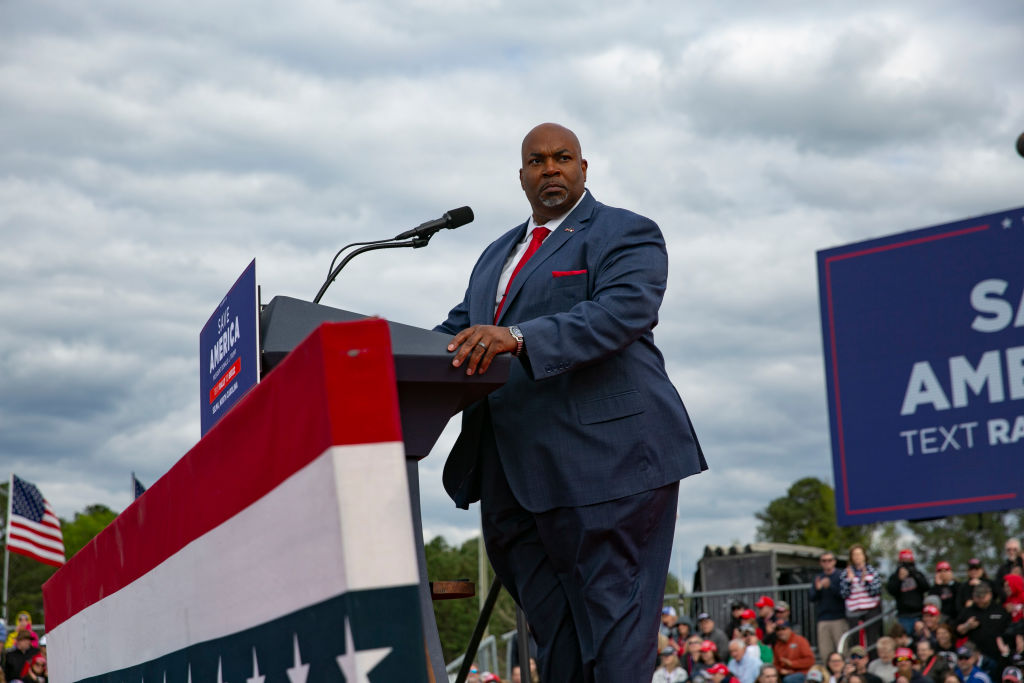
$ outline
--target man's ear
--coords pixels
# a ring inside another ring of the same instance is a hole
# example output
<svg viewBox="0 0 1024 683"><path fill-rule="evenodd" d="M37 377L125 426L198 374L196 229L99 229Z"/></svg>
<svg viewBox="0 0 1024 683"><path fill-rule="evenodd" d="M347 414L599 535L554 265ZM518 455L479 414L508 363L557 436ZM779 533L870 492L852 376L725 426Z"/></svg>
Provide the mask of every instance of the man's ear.
<svg viewBox="0 0 1024 683"><path fill-rule="evenodd" d="M519 169L519 176L521 187L525 192L525 183L523 177L523 169Z"/></svg>

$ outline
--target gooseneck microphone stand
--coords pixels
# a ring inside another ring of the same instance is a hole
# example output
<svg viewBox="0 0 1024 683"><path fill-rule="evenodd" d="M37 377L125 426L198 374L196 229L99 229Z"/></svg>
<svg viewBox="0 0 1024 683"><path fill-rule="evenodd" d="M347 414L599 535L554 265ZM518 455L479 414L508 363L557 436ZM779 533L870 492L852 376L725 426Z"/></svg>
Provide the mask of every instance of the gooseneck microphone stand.
<svg viewBox="0 0 1024 683"><path fill-rule="evenodd" d="M356 256L364 252L380 249L407 248L420 248L426 246L433 234L425 236L417 236L405 241L395 242L388 240L372 243L354 243L342 248L339 253L352 246L359 244L364 245L348 254L330 273L313 300L313 303L319 303L326 291L335 280L342 269Z"/></svg>

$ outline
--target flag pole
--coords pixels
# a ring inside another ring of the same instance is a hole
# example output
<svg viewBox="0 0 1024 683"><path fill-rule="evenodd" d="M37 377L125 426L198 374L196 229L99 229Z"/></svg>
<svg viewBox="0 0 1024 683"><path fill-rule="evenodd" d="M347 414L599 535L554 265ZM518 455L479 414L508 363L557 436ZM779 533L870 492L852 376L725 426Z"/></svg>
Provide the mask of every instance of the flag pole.
<svg viewBox="0 0 1024 683"><path fill-rule="evenodd" d="M13 471L9 478L8 501L7 513L4 524L5 532L4 565L3 580L3 596L2 611L0 615L5 626L7 622L8 586L9 568L9 545L10 523L13 495Z"/></svg>
<svg viewBox="0 0 1024 683"><path fill-rule="evenodd" d="M130 499L129 497L130 503L136 499L136 491L135 480L136 482L134 471L131 471L130 476L131 477L130 484Z"/></svg>

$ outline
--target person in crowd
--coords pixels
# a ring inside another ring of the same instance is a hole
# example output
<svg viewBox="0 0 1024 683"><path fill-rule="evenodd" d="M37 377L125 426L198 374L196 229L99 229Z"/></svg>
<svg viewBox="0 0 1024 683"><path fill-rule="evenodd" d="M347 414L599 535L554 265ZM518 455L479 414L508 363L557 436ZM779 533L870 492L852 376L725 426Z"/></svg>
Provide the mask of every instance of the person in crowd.
<svg viewBox="0 0 1024 683"><path fill-rule="evenodd" d="M855 645L849 649L849 653L844 671L844 676L847 682L852 674L858 675L867 683L883 683L882 679L873 673L868 671L869 658L866 650L863 646Z"/></svg>
<svg viewBox="0 0 1024 683"><path fill-rule="evenodd" d="M1004 548L1006 558L997 571L996 580L1000 582L1009 574L1014 573L1018 575L1024 575L1024 559L1022 557L1020 540L1016 538L1011 538L1006 541Z"/></svg>
<svg viewBox="0 0 1024 683"><path fill-rule="evenodd" d="M862 545L856 544L849 550L849 563L845 571L841 574L840 591L843 597L849 628L855 628L881 614L881 579L877 570L868 563L868 556ZM859 643L867 649L880 637L882 624L878 621L862 629L859 633Z"/></svg>
<svg viewBox="0 0 1024 683"><path fill-rule="evenodd" d="M777 600L774 610L776 612L774 617L776 624L782 621L786 621L795 632L802 635L802 630L801 625L795 622L792 618L792 612L789 603L784 600Z"/></svg>
<svg viewBox="0 0 1024 683"><path fill-rule="evenodd" d="M727 666L731 674L742 683L754 683L759 673L762 662L759 649L748 648L746 643L741 639L737 638L730 641L728 645L729 658Z"/></svg>
<svg viewBox="0 0 1024 683"><path fill-rule="evenodd" d="M891 575L886 583L886 589L895 601L897 612L897 619L907 633L913 633L914 623L922 612L924 598L930 586L924 574L917 568L912 550L908 549L899 550L897 570Z"/></svg>
<svg viewBox="0 0 1024 683"><path fill-rule="evenodd" d="M897 621L892 624L888 634L893 640L896 648L903 647L910 647L913 643L913 639L911 635L907 633L901 623Z"/></svg>
<svg viewBox="0 0 1024 683"><path fill-rule="evenodd" d="M828 679L828 671L822 666L815 663L808 671L805 676L805 683L825 683Z"/></svg>
<svg viewBox="0 0 1024 683"><path fill-rule="evenodd" d="M32 621L30 613L26 611L21 611L16 615L15 624L15 628L8 633L4 648L6 650L16 647L16 639L19 632L26 631L30 633L31 637L31 646L37 648L40 646L38 636L32 627Z"/></svg>
<svg viewBox="0 0 1024 683"><path fill-rule="evenodd" d="M864 674L854 672L844 679L845 683L871 683L868 677Z"/></svg>
<svg viewBox="0 0 1024 683"><path fill-rule="evenodd" d="M741 600L737 599L733 599L730 603L730 617L724 631L730 639L737 637L738 629L742 622L743 612L748 609L745 603Z"/></svg>
<svg viewBox="0 0 1024 683"><path fill-rule="evenodd" d="M529 683L540 683L540 679L536 661L535 659L531 658L530 661L530 670ZM522 680L521 667L517 664L512 667L511 676L511 683L527 683Z"/></svg>
<svg viewBox="0 0 1024 683"><path fill-rule="evenodd" d="M757 679L757 683L779 683L779 673L777 668L772 664L767 663L762 665L759 675Z"/></svg>
<svg viewBox="0 0 1024 683"><path fill-rule="evenodd" d="M1010 623L1009 615L1002 607L994 602L992 588L986 583L982 582L974 586L972 603L962 610L960 619L956 626L957 633L968 638L978 652L986 658L982 662L982 669L990 673L1000 655L997 639L1002 637Z"/></svg>
<svg viewBox="0 0 1024 683"><path fill-rule="evenodd" d="M40 652L39 648L33 645L33 633L28 630L18 630L15 635L15 647L5 652L4 674L7 681L13 681L20 678L22 670L31 659Z"/></svg>
<svg viewBox="0 0 1024 683"><path fill-rule="evenodd" d="M760 636L763 642L769 646L773 646L775 638L774 634L775 630L775 602L770 596L761 596L754 605L757 610L757 617L758 625L761 630Z"/></svg>
<svg viewBox="0 0 1024 683"><path fill-rule="evenodd" d="M1000 650L1001 657L1000 662L1000 666L1014 666L1018 668L1024 669L1024 622L1017 622L1009 627L1002 638L997 639L997 644Z"/></svg>
<svg viewBox="0 0 1024 683"><path fill-rule="evenodd" d="M773 660L779 672L783 677L783 683L803 683L806 673L815 662L814 654L807 639L800 635L795 633L788 622L782 621L776 623L776 641L773 647Z"/></svg>
<svg viewBox="0 0 1024 683"><path fill-rule="evenodd" d="M47 683L48 678L46 658L41 653L37 653L23 667L20 679L23 683Z"/></svg>
<svg viewBox="0 0 1024 683"><path fill-rule="evenodd" d="M682 664L691 679L694 675L694 668L700 660L700 652L703 640L699 635L691 635L685 642L685 649L681 657Z"/></svg>
<svg viewBox="0 0 1024 683"><path fill-rule="evenodd" d="M723 631L715 626L715 621L707 612L703 612L698 615L697 619L698 633L702 636L704 640L711 640L716 646L716 652L721 653L726 652L728 645L728 639Z"/></svg>
<svg viewBox="0 0 1024 683"><path fill-rule="evenodd" d="M481 683L502 683L499 675L495 673L491 672L484 672L481 676Z"/></svg>
<svg viewBox="0 0 1024 683"><path fill-rule="evenodd" d="M839 683L842 678L845 662L841 654L836 651L832 651L825 659L825 670L829 673L824 683Z"/></svg>
<svg viewBox="0 0 1024 683"><path fill-rule="evenodd" d="M466 683L481 683L481 668L477 662L473 662L469 671L466 679Z"/></svg>
<svg viewBox="0 0 1024 683"><path fill-rule="evenodd" d="M894 660L896 648L896 644L892 637L886 636L878 639L876 648L877 658L869 663L867 670L877 676L884 682L894 681L896 669Z"/></svg>
<svg viewBox="0 0 1024 683"><path fill-rule="evenodd" d="M978 652L972 644L969 642L958 648L957 653L958 667L956 672L961 683L991 683L991 678L978 666L979 660Z"/></svg>
<svg viewBox="0 0 1024 683"><path fill-rule="evenodd" d="M692 627L688 618L684 614L679 620L676 626L677 635L675 639L681 648L682 646L692 634Z"/></svg>
<svg viewBox="0 0 1024 683"><path fill-rule="evenodd" d="M736 630L736 637L742 638L742 628L745 626L749 626L753 628L756 634L760 637L763 635L758 626L757 615L755 611L749 608L745 608L740 614L740 621L739 626Z"/></svg>
<svg viewBox="0 0 1024 683"><path fill-rule="evenodd" d="M671 646L666 646L659 652L659 666L654 673L652 683L683 683L688 680L688 674L685 668L682 666L676 649Z"/></svg>
<svg viewBox="0 0 1024 683"><path fill-rule="evenodd" d="M821 572L814 577L809 597L815 608L818 654L826 662L830 654L836 651L839 640L848 627L845 615L844 599L840 592L840 573L836 567L836 558L833 552L827 551L820 556Z"/></svg>
<svg viewBox="0 0 1024 683"><path fill-rule="evenodd" d="M1006 597L1003 603L1003 607L1010 616L1011 622L1016 623L1024 620L1024 577L1017 573L1009 572L1003 578L1003 590Z"/></svg>
<svg viewBox="0 0 1024 683"><path fill-rule="evenodd" d="M924 639L928 640L932 643L933 649L936 647L936 630L941 622L940 621L941 616L940 609L934 605L926 604L923 608L920 620L916 621L914 625L914 629L912 638L916 642Z"/></svg>
<svg viewBox="0 0 1024 683"><path fill-rule="evenodd" d="M926 639L922 639L917 641L915 645L918 664L922 675L929 679L933 683L941 683L949 669L945 658L938 655L930 640Z"/></svg>
<svg viewBox="0 0 1024 683"><path fill-rule="evenodd" d="M771 648L763 643L759 638L757 632L757 627L752 624L744 624L740 629L741 636L748 649L757 649L758 656L762 664L769 664L773 663L773 653Z"/></svg>
<svg viewBox="0 0 1024 683"><path fill-rule="evenodd" d="M659 632L663 635L673 640L676 640L676 633L678 622L678 614L674 607L666 605L662 607L661 620L661 625Z"/></svg>
<svg viewBox="0 0 1024 683"><path fill-rule="evenodd" d="M909 683L931 683L931 680L925 678L922 674L915 666L915 656L913 651L909 648L898 648L895 654L894 660L897 671L896 678L902 677Z"/></svg>
<svg viewBox="0 0 1024 683"><path fill-rule="evenodd" d="M1004 669L1002 673L1002 679L1003 683L1022 683L1024 680L1024 673L1020 667L1010 666Z"/></svg>
<svg viewBox="0 0 1024 683"><path fill-rule="evenodd" d="M957 620L961 620L963 610L972 604L973 600L973 593L976 586L983 584L988 585L994 596L999 590L996 585L987 575L981 561L977 558L972 558L968 561L967 572L967 580L960 585L957 596Z"/></svg>
<svg viewBox="0 0 1024 683"><path fill-rule="evenodd" d="M707 672L708 678L712 683L737 683L737 679L731 674L727 666L720 662L708 668Z"/></svg>
<svg viewBox="0 0 1024 683"><path fill-rule="evenodd" d="M941 560L936 563L933 585L928 589L928 595L938 597L940 601L940 609L944 617L950 621L955 621L958 609L957 596L959 585L953 573L952 566L948 561Z"/></svg>
<svg viewBox="0 0 1024 683"><path fill-rule="evenodd" d="M941 623L936 627L935 636L936 645L935 648L937 653L946 657L948 668L952 670L956 665L955 659L957 634L956 636L953 625L948 623Z"/></svg>
<svg viewBox="0 0 1024 683"><path fill-rule="evenodd" d="M961 683L960 674L958 669L955 665L945 676L942 683Z"/></svg>
<svg viewBox="0 0 1024 683"><path fill-rule="evenodd" d="M701 643L700 652L700 657L694 668L693 677L702 676L708 678L707 670L715 664L721 662L717 646L713 641L706 640Z"/></svg>

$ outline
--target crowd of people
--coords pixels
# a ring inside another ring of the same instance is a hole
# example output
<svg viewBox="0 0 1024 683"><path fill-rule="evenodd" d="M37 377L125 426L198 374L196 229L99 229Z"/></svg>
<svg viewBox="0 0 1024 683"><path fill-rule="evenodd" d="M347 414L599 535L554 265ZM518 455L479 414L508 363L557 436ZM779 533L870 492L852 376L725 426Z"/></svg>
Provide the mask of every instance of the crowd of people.
<svg viewBox="0 0 1024 683"><path fill-rule="evenodd" d="M45 645L40 639L32 627L31 614L23 611L17 614L15 627L3 636L5 638L0 683L45 683L48 679Z"/></svg>
<svg viewBox="0 0 1024 683"><path fill-rule="evenodd" d="M698 613L695 623L680 618L673 606L663 607L658 660L652 683L923 683L1024 683L1024 561L1019 540L1011 539L1005 544L1005 559L991 577L977 558L968 561L965 579L957 579L949 562L938 560L931 579L917 566L912 550L900 550L895 571L886 578L870 563L866 550L858 544L849 549L846 568L838 569L836 555L827 551L820 556L821 569L811 584L809 599L814 606L817 652L793 621L788 603L763 595L751 606L733 599L729 621L721 628L709 612ZM895 604L895 619L883 636L882 601L885 590Z"/></svg>

